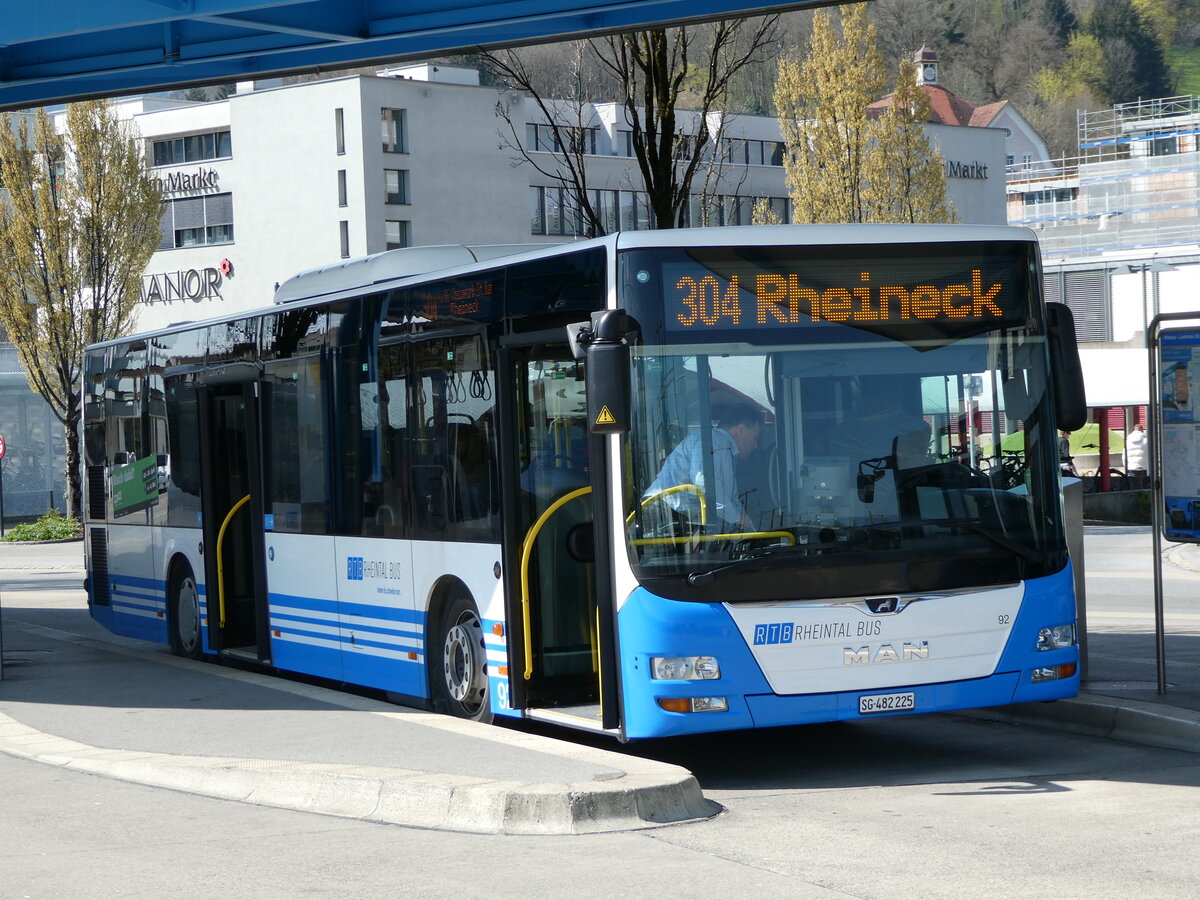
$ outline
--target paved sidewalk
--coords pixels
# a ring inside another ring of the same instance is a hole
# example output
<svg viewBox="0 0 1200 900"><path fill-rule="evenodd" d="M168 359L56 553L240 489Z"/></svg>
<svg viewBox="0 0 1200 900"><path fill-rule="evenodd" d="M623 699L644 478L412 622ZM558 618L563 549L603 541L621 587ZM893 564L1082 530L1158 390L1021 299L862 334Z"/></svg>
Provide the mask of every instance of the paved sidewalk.
<svg viewBox="0 0 1200 900"><path fill-rule="evenodd" d="M89 619L82 590L81 543L52 545L0 545L0 639L5 665L0 672L0 752L80 771L228 799L412 826L490 833L563 834L643 828L713 816L721 807L705 799L695 778L686 769L629 755L408 709L353 694L213 664L178 659L147 644L110 635ZM1090 635L1090 680L1079 699L982 711L970 715L1071 730L1162 747L1200 751L1200 635L1173 635L1167 649L1175 684L1165 697L1148 690L1147 634ZM1200 573L1200 548L1176 547L1166 553L1168 566Z"/></svg>
<svg viewBox="0 0 1200 900"><path fill-rule="evenodd" d="M643 828L709 817L721 807L704 798L696 779L684 768L620 753L404 708L358 695L219 665L180 659L144 643L110 635L89 619L82 590L81 543L58 545L0 545L0 616L5 664L0 683L0 752L80 771L216 797L409 826L488 833L573 834Z"/></svg>

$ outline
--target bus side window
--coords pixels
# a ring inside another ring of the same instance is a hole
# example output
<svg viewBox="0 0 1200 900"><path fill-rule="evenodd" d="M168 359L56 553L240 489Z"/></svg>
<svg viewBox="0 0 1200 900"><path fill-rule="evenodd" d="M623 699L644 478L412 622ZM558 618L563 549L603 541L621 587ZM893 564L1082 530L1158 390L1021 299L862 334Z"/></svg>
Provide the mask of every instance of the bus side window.
<svg viewBox="0 0 1200 900"><path fill-rule="evenodd" d="M424 341L414 350L421 377L416 395L415 452L412 469L418 526L425 536L447 539L490 541L499 539L499 501L495 419L494 377L482 335L468 335Z"/></svg>
<svg viewBox="0 0 1200 900"><path fill-rule="evenodd" d="M321 369L317 356L299 358L267 363L264 370L265 399L263 438L266 490L266 512L273 516L274 531L323 535L328 531L324 421Z"/></svg>

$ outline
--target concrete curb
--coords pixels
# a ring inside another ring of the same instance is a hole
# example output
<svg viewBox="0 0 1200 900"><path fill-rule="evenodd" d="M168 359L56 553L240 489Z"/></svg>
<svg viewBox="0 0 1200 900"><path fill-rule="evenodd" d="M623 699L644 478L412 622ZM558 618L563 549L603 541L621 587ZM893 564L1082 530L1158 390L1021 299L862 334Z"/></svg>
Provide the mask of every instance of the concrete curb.
<svg viewBox="0 0 1200 900"><path fill-rule="evenodd" d="M967 715L1017 724L1059 729L1076 733L1122 741L1128 743L1196 753L1200 753L1200 712L1111 696L1085 693L1076 698L1041 704L1023 704L970 711Z"/></svg>
<svg viewBox="0 0 1200 900"><path fill-rule="evenodd" d="M612 779L561 784L535 784L506 782L391 768L254 759L187 756L101 748L46 734L0 713L0 752L20 758L125 781L212 797L335 816L414 827L468 832L525 835L583 834L647 828L707 818L721 811L720 805L704 798L696 778L680 767L659 763L660 773L625 773Z"/></svg>

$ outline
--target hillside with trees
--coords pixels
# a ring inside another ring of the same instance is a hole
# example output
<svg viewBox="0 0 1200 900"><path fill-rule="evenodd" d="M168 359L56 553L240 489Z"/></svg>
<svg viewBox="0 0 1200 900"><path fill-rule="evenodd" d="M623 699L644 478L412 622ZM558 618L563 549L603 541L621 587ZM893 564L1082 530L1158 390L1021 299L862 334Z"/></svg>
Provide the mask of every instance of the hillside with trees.
<svg viewBox="0 0 1200 900"><path fill-rule="evenodd" d="M1072 155L1076 146L1076 109L1101 109L1112 104L1200 91L1200 0L874 0L866 5L886 70L894 76L883 92L892 91L900 60L926 44L941 57L940 81L944 86L978 106L1007 98L1042 132L1053 153ZM774 99L777 59L764 59L739 70L726 86L728 111L749 114L776 114ZM568 45L546 45L518 51L533 84L550 96L555 81L571 70ZM777 21L779 56L800 56L811 39L813 11L785 13ZM621 94L618 84L605 82L605 73L598 71L592 84L599 98ZM697 87L695 101L700 101L705 74L702 66L692 66L686 79ZM484 77L502 81L504 76L482 65ZM689 103L686 81L679 102ZM478 58L458 58L459 63L478 64ZM698 26L698 41L712 25Z"/></svg>

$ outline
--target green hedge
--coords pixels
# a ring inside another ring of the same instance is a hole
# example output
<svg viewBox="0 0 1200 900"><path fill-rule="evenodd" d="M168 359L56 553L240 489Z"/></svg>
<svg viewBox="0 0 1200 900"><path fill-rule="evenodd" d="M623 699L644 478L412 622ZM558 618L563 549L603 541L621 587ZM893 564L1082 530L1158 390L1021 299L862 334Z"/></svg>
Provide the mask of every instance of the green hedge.
<svg viewBox="0 0 1200 900"><path fill-rule="evenodd" d="M82 533L81 523L76 519L64 516L56 510L52 509L35 522L20 524L8 530L1 540L14 542L67 540L80 537Z"/></svg>

